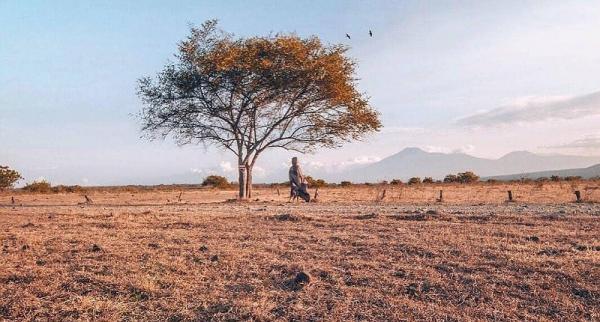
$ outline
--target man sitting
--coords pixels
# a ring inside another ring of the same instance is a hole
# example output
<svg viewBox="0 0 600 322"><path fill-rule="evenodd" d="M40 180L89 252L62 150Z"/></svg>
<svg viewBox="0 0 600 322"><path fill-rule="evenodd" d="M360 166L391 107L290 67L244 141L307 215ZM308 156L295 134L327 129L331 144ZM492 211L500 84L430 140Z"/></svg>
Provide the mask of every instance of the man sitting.
<svg viewBox="0 0 600 322"><path fill-rule="evenodd" d="M310 201L310 195L307 190L308 186L305 178L298 163L297 157L292 157L292 165L289 170L289 179L291 187L290 197L290 201L299 197L308 202Z"/></svg>

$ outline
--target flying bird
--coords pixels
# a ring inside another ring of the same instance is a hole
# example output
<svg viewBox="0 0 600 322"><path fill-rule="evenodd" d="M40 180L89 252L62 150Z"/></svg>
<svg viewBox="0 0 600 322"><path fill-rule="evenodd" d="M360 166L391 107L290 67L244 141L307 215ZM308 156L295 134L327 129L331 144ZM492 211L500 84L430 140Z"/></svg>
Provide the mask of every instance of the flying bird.
<svg viewBox="0 0 600 322"><path fill-rule="evenodd" d="M369 32L370 37L374 36L373 35L372 31L370 29Z"/></svg>
<svg viewBox="0 0 600 322"><path fill-rule="evenodd" d="M346 37L349 39L351 39L350 35L347 33L346 32Z"/></svg>

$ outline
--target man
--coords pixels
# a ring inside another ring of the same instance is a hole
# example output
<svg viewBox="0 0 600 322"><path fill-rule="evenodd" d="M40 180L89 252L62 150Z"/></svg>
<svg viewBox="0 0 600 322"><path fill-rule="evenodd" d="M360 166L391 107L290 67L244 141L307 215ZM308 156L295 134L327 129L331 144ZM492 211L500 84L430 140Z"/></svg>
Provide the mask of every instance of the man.
<svg viewBox="0 0 600 322"><path fill-rule="evenodd" d="M305 178L298 163L297 157L292 157L292 165L289 170L289 179L291 187L291 198L299 197L308 202L310 201L310 195L307 190L308 186Z"/></svg>

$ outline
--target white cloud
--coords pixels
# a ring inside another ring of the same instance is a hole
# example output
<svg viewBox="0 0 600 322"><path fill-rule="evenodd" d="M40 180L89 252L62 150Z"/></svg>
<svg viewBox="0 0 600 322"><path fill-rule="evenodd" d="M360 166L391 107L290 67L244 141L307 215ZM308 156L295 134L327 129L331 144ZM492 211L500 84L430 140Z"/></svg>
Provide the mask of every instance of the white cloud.
<svg viewBox="0 0 600 322"><path fill-rule="evenodd" d="M557 149L578 149L593 150L600 149L600 135L595 134L593 135L589 135L581 139L578 139L568 143L551 146L547 146L544 148Z"/></svg>
<svg viewBox="0 0 600 322"><path fill-rule="evenodd" d="M221 161L219 165L221 169L222 172L227 173L234 172L236 169L232 166L231 162L227 161Z"/></svg>
<svg viewBox="0 0 600 322"><path fill-rule="evenodd" d="M468 144L458 148L454 148L441 146L437 146L427 145L422 147L423 150L430 153L443 153L447 154L454 153L463 153L467 154L471 153L475 150L475 146L470 144Z"/></svg>
<svg viewBox="0 0 600 322"><path fill-rule="evenodd" d="M515 123L526 123L537 122L555 119L564 119L568 120L581 118L596 115L600 115L600 91L584 95L568 97L561 96L541 97L527 97L516 100L513 104L496 108L491 110L458 119L455 123L464 126L490 126Z"/></svg>

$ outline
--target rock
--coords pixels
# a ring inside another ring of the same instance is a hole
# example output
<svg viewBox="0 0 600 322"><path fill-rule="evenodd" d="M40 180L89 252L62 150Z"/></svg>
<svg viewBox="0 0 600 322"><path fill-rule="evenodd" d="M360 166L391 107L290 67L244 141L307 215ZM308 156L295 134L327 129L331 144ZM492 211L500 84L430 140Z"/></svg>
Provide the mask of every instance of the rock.
<svg viewBox="0 0 600 322"><path fill-rule="evenodd" d="M310 283L311 278L310 277L307 273L303 272L298 272L300 273L297 273L293 281L293 282L296 286L301 288L306 285Z"/></svg>
<svg viewBox="0 0 600 322"><path fill-rule="evenodd" d="M93 244L91 248L91 251L96 252L98 252L102 250L101 247L96 244Z"/></svg>
<svg viewBox="0 0 600 322"><path fill-rule="evenodd" d="M300 220L301 219L297 216L291 214L287 214L288 213L284 214L276 215L273 217L277 220L282 221L290 221L295 222Z"/></svg>

